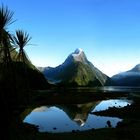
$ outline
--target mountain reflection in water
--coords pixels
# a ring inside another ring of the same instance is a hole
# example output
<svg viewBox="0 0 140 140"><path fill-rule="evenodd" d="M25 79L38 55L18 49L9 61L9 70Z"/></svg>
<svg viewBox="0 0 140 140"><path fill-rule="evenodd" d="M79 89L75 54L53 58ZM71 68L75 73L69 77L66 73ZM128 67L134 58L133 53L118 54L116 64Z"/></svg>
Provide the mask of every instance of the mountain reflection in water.
<svg viewBox="0 0 140 140"><path fill-rule="evenodd" d="M42 132L51 132L55 133L62 132L80 131L92 129L96 129L101 128L108 127L107 122L108 121L110 121L111 125L111 127L115 127L116 126L118 122L122 121L122 119L115 117L108 117L98 116L88 113L98 110L103 110L109 108L112 101L113 106L120 107L127 106L125 105L131 104L131 101L127 100L108 100L104 101L100 101L92 102L84 104L63 105L48 106L44 106L36 108L29 114L26 116L23 122L25 122L39 126L39 131Z"/></svg>

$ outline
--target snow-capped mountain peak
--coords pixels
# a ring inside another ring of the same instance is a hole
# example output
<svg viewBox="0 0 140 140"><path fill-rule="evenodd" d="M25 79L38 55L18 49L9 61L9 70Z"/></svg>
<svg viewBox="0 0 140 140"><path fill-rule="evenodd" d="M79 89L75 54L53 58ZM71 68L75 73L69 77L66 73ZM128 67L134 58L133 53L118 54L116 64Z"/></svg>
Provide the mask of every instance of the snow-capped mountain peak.
<svg viewBox="0 0 140 140"><path fill-rule="evenodd" d="M77 48L73 54L79 54L83 52L84 51L80 48Z"/></svg>
<svg viewBox="0 0 140 140"><path fill-rule="evenodd" d="M88 63L88 61L85 54L84 55L84 51L80 48L77 49L69 55L63 64L65 65L69 64L67 65L74 63L72 62L77 62Z"/></svg>
<svg viewBox="0 0 140 140"><path fill-rule="evenodd" d="M75 50L70 56L76 61L82 62L86 63L87 61L87 59L82 49L80 48L79 48Z"/></svg>
<svg viewBox="0 0 140 140"><path fill-rule="evenodd" d="M44 69L43 73L48 81L51 83L55 84L66 85L82 86L91 85L93 84L93 86L102 85L104 85L108 77L105 75L99 70L87 59L85 54L83 50L81 49L77 49L72 53L70 54L64 62L60 65L54 68Z"/></svg>

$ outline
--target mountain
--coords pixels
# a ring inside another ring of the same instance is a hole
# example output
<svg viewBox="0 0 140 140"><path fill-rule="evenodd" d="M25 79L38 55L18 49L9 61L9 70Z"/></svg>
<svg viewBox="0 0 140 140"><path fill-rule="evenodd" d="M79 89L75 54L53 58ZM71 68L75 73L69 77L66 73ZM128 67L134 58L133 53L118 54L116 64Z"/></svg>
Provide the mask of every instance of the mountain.
<svg viewBox="0 0 140 140"><path fill-rule="evenodd" d="M112 78L111 76L112 81L114 82L113 85L118 86L140 86L140 64L136 65L135 67L128 71L124 72L118 74L113 76Z"/></svg>
<svg viewBox="0 0 140 140"><path fill-rule="evenodd" d="M94 66L91 62L88 61L85 54L82 49L77 49L72 53L70 54L64 62L60 65L54 68L50 67L43 68L39 68L43 73L48 81L51 83L60 85L77 86L99 86L104 85L108 77L95 67Z"/></svg>
<svg viewBox="0 0 140 140"><path fill-rule="evenodd" d="M140 64L137 64L136 66L129 71L127 72L136 72L140 73Z"/></svg>

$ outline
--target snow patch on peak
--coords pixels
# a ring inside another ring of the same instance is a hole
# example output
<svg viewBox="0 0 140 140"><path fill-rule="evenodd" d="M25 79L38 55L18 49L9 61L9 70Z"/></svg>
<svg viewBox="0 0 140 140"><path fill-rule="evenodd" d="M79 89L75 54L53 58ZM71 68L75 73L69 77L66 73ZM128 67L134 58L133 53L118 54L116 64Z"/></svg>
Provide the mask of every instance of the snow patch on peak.
<svg viewBox="0 0 140 140"><path fill-rule="evenodd" d="M80 48L77 48L74 53L75 54L79 54L84 51Z"/></svg>
<svg viewBox="0 0 140 140"><path fill-rule="evenodd" d="M82 55L83 54L83 50L80 48L76 49L71 55L74 57L78 57Z"/></svg>
<svg viewBox="0 0 140 140"><path fill-rule="evenodd" d="M73 53L70 54L63 64L66 65L73 63L74 61L78 62L76 61L84 63L88 63L88 61L85 55L83 50L80 48L76 49Z"/></svg>
<svg viewBox="0 0 140 140"><path fill-rule="evenodd" d="M75 50L71 55L75 61L79 61L85 63L87 62L87 59L82 49L80 48L79 48Z"/></svg>

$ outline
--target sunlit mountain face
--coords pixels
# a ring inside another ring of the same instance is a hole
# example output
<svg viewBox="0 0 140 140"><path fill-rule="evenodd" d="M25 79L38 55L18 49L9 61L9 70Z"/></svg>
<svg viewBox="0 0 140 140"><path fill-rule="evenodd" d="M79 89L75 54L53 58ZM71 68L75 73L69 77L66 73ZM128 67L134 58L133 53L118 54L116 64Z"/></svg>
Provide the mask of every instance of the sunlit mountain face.
<svg viewBox="0 0 140 140"><path fill-rule="evenodd" d="M39 68L43 73L48 81L53 84L65 85L80 86L103 86L106 82L108 79L108 77L99 70L89 61L88 60L83 50L81 49L77 49L72 53L70 54L64 62L60 65L54 68L49 67L43 68Z"/></svg>

